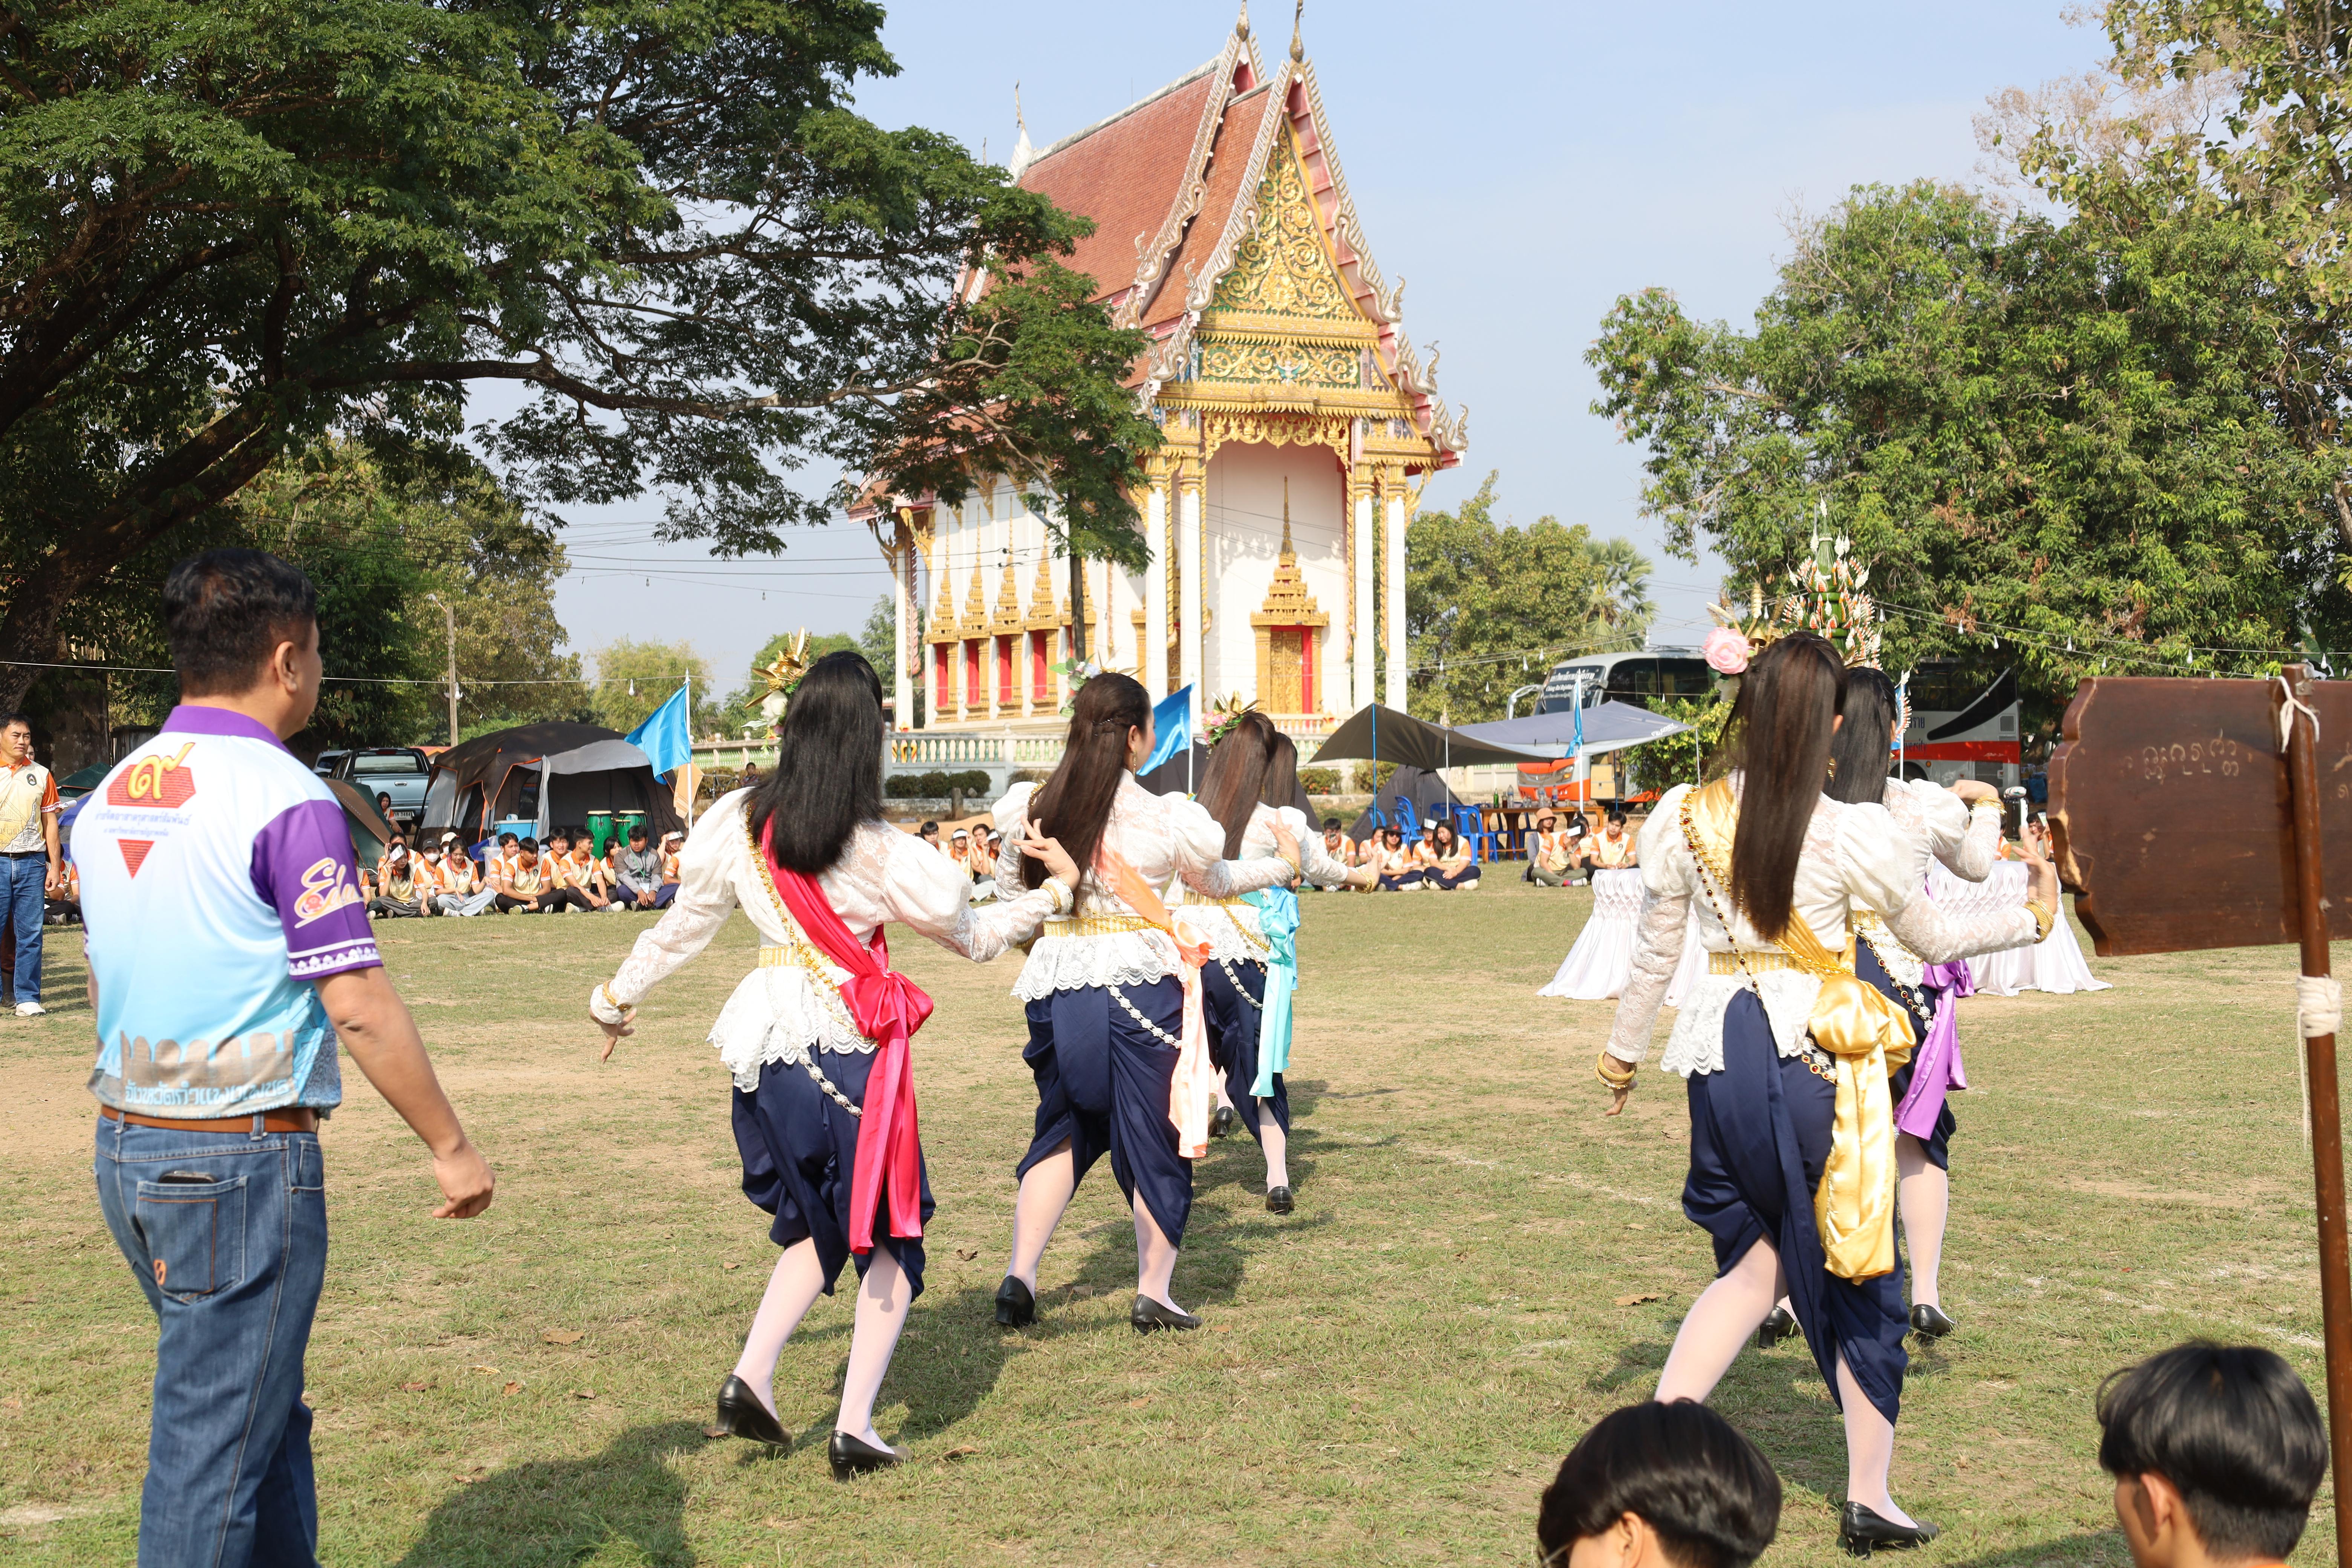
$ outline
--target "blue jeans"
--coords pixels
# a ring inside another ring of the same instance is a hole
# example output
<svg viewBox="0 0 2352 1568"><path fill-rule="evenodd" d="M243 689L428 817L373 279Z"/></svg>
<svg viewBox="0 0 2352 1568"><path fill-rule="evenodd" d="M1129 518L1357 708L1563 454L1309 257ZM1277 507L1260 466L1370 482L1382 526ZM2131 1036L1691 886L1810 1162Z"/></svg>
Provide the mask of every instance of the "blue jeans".
<svg viewBox="0 0 2352 1568"><path fill-rule="evenodd" d="M14 927L16 942L13 981L15 1000L38 1002L41 991L42 930L46 913L44 892L47 870L46 853L20 855L0 855L0 906Z"/></svg>
<svg viewBox="0 0 2352 1568"><path fill-rule="evenodd" d="M310 1439L312 1414L302 1402L305 1350L323 1279L327 1248L322 1155L316 1133L249 1133L258 1118L225 1121L236 1131L189 1132L136 1126L101 1117L97 1123L95 1170L101 1212L160 1321L147 1473L142 1491L139 1568L275 1568L314 1565L318 1525Z"/></svg>

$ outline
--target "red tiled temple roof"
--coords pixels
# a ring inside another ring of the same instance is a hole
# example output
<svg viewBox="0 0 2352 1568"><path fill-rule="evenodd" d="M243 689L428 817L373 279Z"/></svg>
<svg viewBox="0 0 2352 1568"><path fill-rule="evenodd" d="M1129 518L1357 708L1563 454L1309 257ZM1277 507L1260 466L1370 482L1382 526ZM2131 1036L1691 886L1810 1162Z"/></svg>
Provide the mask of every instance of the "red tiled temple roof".
<svg viewBox="0 0 2352 1568"><path fill-rule="evenodd" d="M1139 270L1138 235L1149 245L1180 196L1194 140L1218 80L1207 68L1109 121L1048 149L1020 174L1019 185L1051 197L1062 208L1094 219L1096 233L1080 240L1066 265L1095 279L1098 299L1128 289Z"/></svg>
<svg viewBox="0 0 2352 1568"><path fill-rule="evenodd" d="M1197 269L1204 266L1227 229L1236 205L1244 197L1250 152L1276 95L1263 87L1228 101L1217 133L1206 175L1206 189L1200 213L1192 221L1163 271L1156 293L1139 318L1150 328L1181 316L1185 309L1185 264L1189 258Z"/></svg>

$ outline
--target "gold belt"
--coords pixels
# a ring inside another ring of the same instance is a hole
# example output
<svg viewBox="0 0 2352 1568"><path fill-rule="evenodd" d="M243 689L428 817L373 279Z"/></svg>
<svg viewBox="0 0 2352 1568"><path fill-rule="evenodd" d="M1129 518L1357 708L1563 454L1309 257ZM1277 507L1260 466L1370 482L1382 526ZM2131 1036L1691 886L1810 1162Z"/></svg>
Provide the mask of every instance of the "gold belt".
<svg viewBox="0 0 2352 1568"><path fill-rule="evenodd" d="M1708 954L1709 973L1713 975L1729 975L1777 970L1798 970L1803 966L1784 952L1714 952Z"/></svg>
<svg viewBox="0 0 2352 1568"><path fill-rule="evenodd" d="M1044 923L1042 934L1054 937L1083 937L1108 935L1160 929L1150 921L1136 915L1087 915L1084 916L1049 918Z"/></svg>

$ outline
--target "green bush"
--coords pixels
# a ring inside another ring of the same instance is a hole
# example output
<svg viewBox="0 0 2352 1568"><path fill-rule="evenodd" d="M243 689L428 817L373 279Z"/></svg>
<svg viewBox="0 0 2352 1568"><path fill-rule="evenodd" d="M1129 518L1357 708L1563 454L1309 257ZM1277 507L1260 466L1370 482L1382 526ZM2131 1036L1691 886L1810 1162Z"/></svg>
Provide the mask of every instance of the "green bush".
<svg viewBox="0 0 2352 1568"><path fill-rule="evenodd" d="M890 799L946 799L958 789L969 797L987 795L991 787L989 773L982 770L967 770L951 773L935 770L919 774L897 774L886 778L885 794Z"/></svg>
<svg viewBox="0 0 2352 1568"><path fill-rule="evenodd" d="M885 783L885 796L893 799L910 799L923 797L922 780L919 775L896 774L887 777Z"/></svg>
<svg viewBox="0 0 2352 1568"><path fill-rule="evenodd" d="M1328 795L1338 794L1339 786L1339 770L1329 767L1308 767L1298 770L1298 784L1311 795Z"/></svg>

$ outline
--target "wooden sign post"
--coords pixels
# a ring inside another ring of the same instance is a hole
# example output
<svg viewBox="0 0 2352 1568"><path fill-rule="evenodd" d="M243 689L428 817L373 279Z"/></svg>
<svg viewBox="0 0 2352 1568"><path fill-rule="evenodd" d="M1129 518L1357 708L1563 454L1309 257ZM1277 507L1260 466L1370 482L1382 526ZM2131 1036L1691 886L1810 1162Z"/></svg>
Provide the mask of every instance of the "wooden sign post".
<svg viewBox="0 0 2352 1568"><path fill-rule="evenodd" d="M2329 976L2331 938L2352 936L2352 686L2316 680L2301 666L2291 666L2274 681L2131 679L2084 681L2065 714L2050 773L2053 857L2100 956L2299 942L2303 976ZM2333 1032L2305 1038L2331 1447L2340 1568L2352 1568L2352 1531L2346 1530L2347 1477L2352 1475L2352 1245L2347 1244L2336 1039ZM2221 832L2199 831L2196 825L2219 822Z"/></svg>

